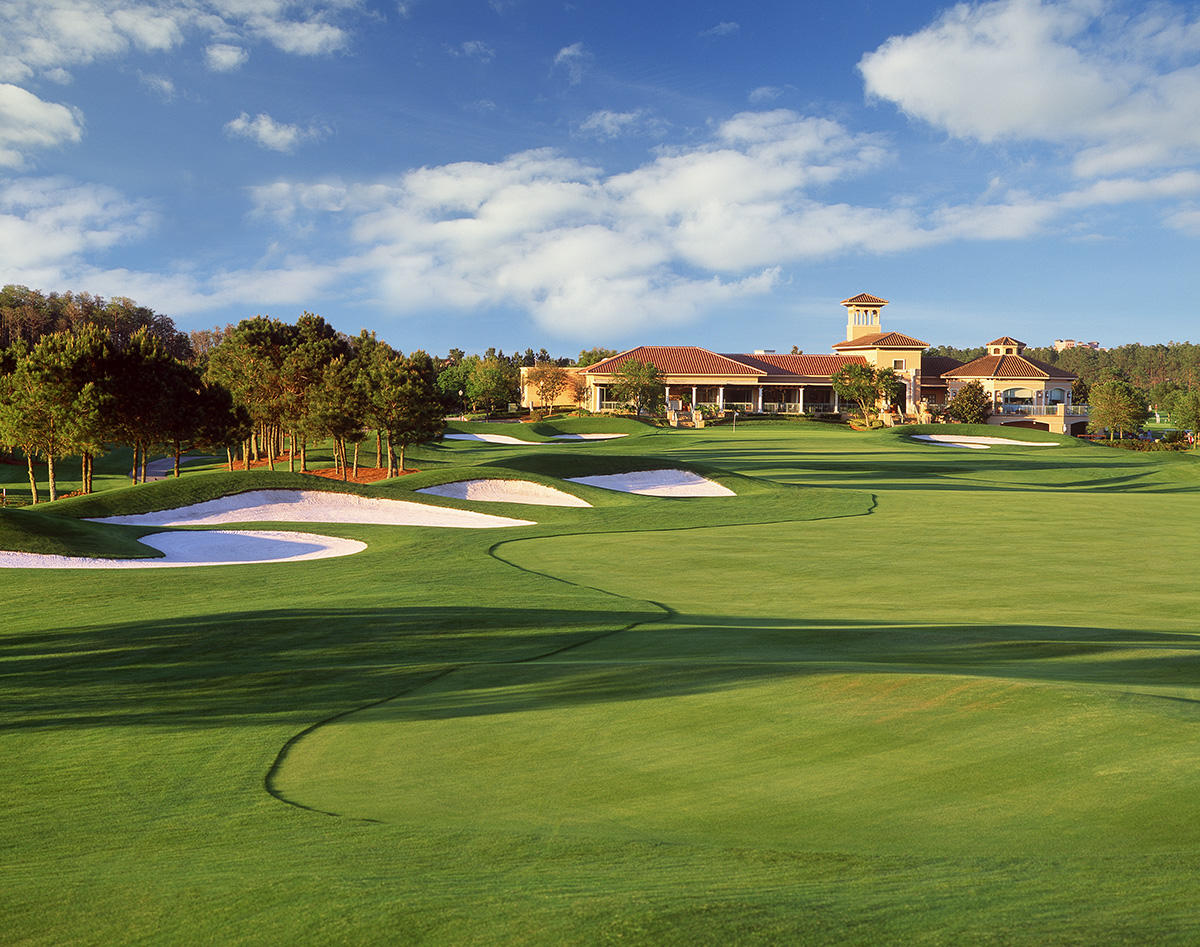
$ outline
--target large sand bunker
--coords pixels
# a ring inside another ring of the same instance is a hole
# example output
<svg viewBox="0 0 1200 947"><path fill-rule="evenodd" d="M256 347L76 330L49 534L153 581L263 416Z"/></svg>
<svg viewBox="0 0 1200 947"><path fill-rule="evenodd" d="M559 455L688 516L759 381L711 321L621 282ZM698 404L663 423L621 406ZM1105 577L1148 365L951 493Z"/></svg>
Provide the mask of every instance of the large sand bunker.
<svg viewBox="0 0 1200 947"><path fill-rule="evenodd" d="M222 531L159 532L142 537L141 542L164 553L164 557L151 559L108 559L0 551L0 568L55 569L145 569L294 562L346 556L365 550L366 544L360 541L302 532L270 531Z"/></svg>
<svg viewBox="0 0 1200 947"><path fill-rule="evenodd" d="M676 469L660 469L620 474L567 478L571 482L617 491L642 495L665 497L702 497L735 496L734 492L726 487L692 472Z"/></svg>
<svg viewBox="0 0 1200 947"><path fill-rule="evenodd" d="M442 436L447 440L463 440L512 445L535 446L546 442L524 440L510 435L483 433L450 433ZM611 434L566 434L554 435L549 439L553 441L606 440L628 436L623 433L613 433Z"/></svg>
<svg viewBox="0 0 1200 947"><path fill-rule="evenodd" d="M433 506L409 501L362 497L357 495L308 490L257 490L233 495L180 508L149 513L93 518L95 522L129 525L172 526L191 526L254 522L312 522L444 527L453 528L490 528L533 525L530 521Z"/></svg>
<svg viewBox="0 0 1200 947"><path fill-rule="evenodd" d="M942 435L913 434L912 438L946 446L978 450L987 449L992 445L1013 445L1025 447L1058 447L1058 443L1028 441L990 436Z"/></svg>
<svg viewBox="0 0 1200 947"><path fill-rule="evenodd" d="M498 479L477 479L444 484L419 489L415 492L451 498L478 501L568 507L591 507L590 503L567 492L530 481Z"/></svg>

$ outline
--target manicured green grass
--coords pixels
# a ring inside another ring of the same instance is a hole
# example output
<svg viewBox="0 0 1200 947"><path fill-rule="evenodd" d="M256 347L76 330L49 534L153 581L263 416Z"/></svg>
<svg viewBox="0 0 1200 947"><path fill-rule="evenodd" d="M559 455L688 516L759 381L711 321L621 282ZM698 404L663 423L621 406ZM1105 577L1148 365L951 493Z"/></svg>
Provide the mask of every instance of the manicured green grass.
<svg viewBox="0 0 1200 947"><path fill-rule="evenodd" d="M359 491L528 517L537 526L481 531L322 525L316 531L365 539L366 552L333 561L140 573L0 572L3 790L8 809L0 835L6 941L41 943L147 941L528 943L663 942L1192 942L1199 904L1200 770L1195 766L1200 673L1195 564L1200 548L1200 462L1196 457L1126 452L1022 430L1011 435L1062 445L965 451L919 444L897 429L858 435L833 425L750 423L580 445L512 448L462 442L412 451L424 471ZM315 478L258 472L199 474L4 516L0 539L18 545L92 543L116 551L138 532L77 522L73 517L152 509L264 486L312 486ZM556 477L678 465L710 473L739 495L695 500L636 497L568 484L594 508L512 507L414 496L420 485L474 477Z"/></svg>

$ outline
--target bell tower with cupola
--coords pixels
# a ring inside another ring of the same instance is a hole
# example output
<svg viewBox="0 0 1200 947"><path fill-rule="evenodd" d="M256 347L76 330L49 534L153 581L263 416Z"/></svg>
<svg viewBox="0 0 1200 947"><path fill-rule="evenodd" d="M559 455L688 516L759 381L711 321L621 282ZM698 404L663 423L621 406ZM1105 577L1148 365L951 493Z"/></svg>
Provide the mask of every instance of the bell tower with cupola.
<svg viewBox="0 0 1200 947"><path fill-rule="evenodd" d="M865 293L861 293L853 297L843 300L840 304L847 308L847 326L846 341L854 341L863 337L882 333L880 318L881 309L888 304L887 300Z"/></svg>

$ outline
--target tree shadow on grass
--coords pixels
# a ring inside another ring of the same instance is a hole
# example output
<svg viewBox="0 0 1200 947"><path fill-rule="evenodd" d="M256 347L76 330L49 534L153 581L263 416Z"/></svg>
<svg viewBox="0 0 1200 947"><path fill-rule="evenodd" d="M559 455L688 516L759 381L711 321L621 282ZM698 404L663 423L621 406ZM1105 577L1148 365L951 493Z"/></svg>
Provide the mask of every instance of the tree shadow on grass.
<svg viewBox="0 0 1200 947"><path fill-rule="evenodd" d="M408 701L412 714L446 716L518 712L530 708L711 692L769 678L834 673L964 674L1038 682L1117 685L1131 689L1200 686L1200 636L1106 628L928 625L666 614L655 610L494 609L474 607L290 610L209 615L10 636L0 642L0 689L7 707L0 729L125 725L216 726L270 722L301 726L416 691L436 679L437 699Z"/></svg>

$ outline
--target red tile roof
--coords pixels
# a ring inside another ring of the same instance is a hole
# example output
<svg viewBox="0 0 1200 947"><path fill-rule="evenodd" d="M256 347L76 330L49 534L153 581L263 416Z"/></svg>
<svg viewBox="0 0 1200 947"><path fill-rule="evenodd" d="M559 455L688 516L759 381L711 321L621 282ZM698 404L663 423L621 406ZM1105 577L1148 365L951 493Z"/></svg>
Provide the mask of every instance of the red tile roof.
<svg viewBox="0 0 1200 947"><path fill-rule="evenodd" d="M885 332L866 335L853 340L846 340L833 345L833 349L854 348L896 347L905 348L926 348L929 343L914 338L897 332Z"/></svg>
<svg viewBox="0 0 1200 947"><path fill-rule="evenodd" d="M583 374L616 374L627 360L652 363L663 375L686 375L709 376L732 375L756 377L759 373L755 368L709 350L693 346L639 346L586 368Z"/></svg>
<svg viewBox="0 0 1200 947"><path fill-rule="evenodd" d="M861 293L857 295L849 298L842 301L841 305L855 304L856 305L887 305L888 301L879 297L866 293Z"/></svg>
<svg viewBox="0 0 1200 947"><path fill-rule="evenodd" d="M696 346L640 346L578 371L584 374L608 375L617 373L624 362L631 359L652 364L665 376L694 376L731 377L742 383L769 383L773 380L817 381L827 383L831 375L847 364L866 364L866 359L859 355L777 355L719 354Z"/></svg>
<svg viewBox="0 0 1200 947"><path fill-rule="evenodd" d="M1054 379L1073 380L1078 376L1058 368L1022 355L986 355L965 364L960 367L943 373L944 378Z"/></svg>
<svg viewBox="0 0 1200 947"><path fill-rule="evenodd" d="M1025 343L1008 336L1003 336L986 344L990 346L996 345L1003 346L1014 345L1012 346L1024 347Z"/></svg>
<svg viewBox="0 0 1200 947"><path fill-rule="evenodd" d="M737 360L768 376L784 375L826 379L847 364L866 364L865 357L854 355L809 355L771 354L755 355L736 354L726 356Z"/></svg>

